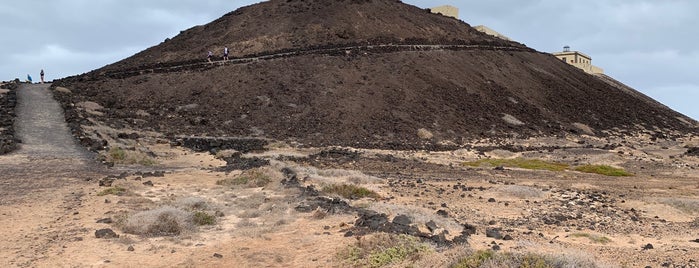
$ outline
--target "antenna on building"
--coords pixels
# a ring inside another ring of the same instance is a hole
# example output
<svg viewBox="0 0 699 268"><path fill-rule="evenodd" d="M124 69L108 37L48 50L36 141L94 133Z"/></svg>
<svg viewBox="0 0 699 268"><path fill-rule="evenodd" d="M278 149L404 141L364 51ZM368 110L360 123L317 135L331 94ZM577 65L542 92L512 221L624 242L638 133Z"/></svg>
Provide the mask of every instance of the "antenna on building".
<svg viewBox="0 0 699 268"><path fill-rule="evenodd" d="M570 52L570 46L567 45L563 47L563 51L566 52Z"/></svg>

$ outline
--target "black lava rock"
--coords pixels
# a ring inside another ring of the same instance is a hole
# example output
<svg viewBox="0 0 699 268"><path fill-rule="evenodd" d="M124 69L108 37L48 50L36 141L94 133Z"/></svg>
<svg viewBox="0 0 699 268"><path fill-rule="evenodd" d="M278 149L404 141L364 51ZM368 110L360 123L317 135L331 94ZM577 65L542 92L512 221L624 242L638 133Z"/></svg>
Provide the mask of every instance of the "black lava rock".
<svg viewBox="0 0 699 268"><path fill-rule="evenodd" d="M95 232L95 237L98 238L110 239L111 238L119 238L119 234L118 236L112 229L108 229L108 228L106 229L100 229L96 231Z"/></svg>
<svg viewBox="0 0 699 268"><path fill-rule="evenodd" d="M501 233L501 229L499 228L486 228L486 236L489 237L497 239L502 239L503 237L503 235Z"/></svg>

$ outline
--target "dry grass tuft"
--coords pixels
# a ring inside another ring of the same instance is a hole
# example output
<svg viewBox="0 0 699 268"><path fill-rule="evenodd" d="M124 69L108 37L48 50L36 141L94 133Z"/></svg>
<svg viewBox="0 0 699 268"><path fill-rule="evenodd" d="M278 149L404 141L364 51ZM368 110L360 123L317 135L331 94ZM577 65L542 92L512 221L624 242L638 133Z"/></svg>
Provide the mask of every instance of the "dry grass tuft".
<svg viewBox="0 0 699 268"><path fill-rule="evenodd" d="M153 237L156 236L174 236L179 235L185 232L193 230L194 226L193 217L192 213L181 209L169 206L165 206L157 209L139 212L128 217L124 221L120 223L122 231L126 233Z"/></svg>

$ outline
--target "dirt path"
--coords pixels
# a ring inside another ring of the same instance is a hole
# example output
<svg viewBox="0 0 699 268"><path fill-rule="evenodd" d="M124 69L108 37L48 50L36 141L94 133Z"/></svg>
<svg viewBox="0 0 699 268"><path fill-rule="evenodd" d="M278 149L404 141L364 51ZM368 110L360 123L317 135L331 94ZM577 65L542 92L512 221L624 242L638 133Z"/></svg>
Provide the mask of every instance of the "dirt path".
<svg viewBox="0 0 699 268"><path fill-rule="evenodd" d="M60 106L53 98L47 84L42 85L23 85L17 90L18 98L16 127L17 137L21 140L20 149L9 155L0 156L0 224L4 228L3 236L0 240L0 267L32 267L34 262L43 258L54 246L56 241L74 239L78 226L73 226L72 220L77 217L74 213L81 205L81 199L86 194L83 190L87 183L85 179L98 178L104 174L104 169L92 161L93 156L80 147L73 139L63 117L63 112Z"/></svg>
<svg viewBox="0 0 699 268"><path fill-rule="evenodd" d="M68 183L67 179L85 179L100 173L101 168L92 162L92 156L74 141L64 120L63 112L60 106L53 98L48 84L22 85L18 90L18 101L16 127L17 136L22 142L19 150L9 155L0 156L0 204L6 204L16 201L29 193L43 189L56 187Z"/></svg>

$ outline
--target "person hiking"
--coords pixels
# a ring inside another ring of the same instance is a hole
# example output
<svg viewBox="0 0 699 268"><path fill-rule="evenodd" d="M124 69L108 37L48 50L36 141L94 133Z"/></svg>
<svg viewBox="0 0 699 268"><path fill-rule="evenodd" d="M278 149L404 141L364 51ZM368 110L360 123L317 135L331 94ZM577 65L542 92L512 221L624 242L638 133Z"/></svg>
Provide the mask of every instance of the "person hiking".
<svg viewBox="0 0 699 268"><path fill-rule="evenodd" d="M34 82L32 80L32 77L28 74L27 73L27 78L26 82L30 83Z"/></svg>
<svg viewBox="0 0 699 268"><path fill-rule="evenodd" d="M212 61L213 53L210 51L208 51L207 57L207 61L210 63L212 63Z"/></svg>
<svg viewBox="0 0 699 268"><path fill-rule="evenodd" d="M229 60L229 51L228 47L224 47L223 60L227 60L225 61Z"/></svg>
<svg viewBox="0 0 699 268"><path fill-rule="evenodd" d="M44 84L45 82L45 78L44 80L45 74L43 69L41 69L40 75L41 83Z"/></svg>

